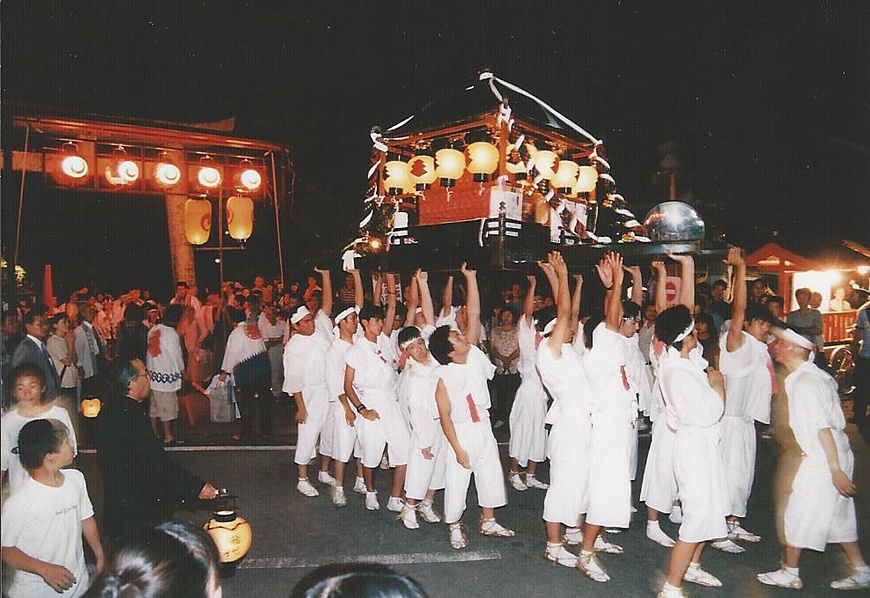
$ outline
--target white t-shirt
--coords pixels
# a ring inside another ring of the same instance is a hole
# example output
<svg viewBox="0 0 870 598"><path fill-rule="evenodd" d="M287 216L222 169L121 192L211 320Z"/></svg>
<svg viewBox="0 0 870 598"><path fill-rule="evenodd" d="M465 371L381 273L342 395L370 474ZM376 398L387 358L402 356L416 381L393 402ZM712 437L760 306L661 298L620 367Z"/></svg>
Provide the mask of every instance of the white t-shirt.
<svg viewBox="0 0 870 598"><path fill-rule="evenodd" d="M0 469L8 471L10 494L15 494L30 477L21 464L18 455L18 436L22 428L29 422L41 419L54 419L62 422L67 428L74 453L77 453L77 445L74 430L67 410L57 405L52 405L48 411L31 418L22 417L17 409L13 409L5 414L0 421L0 442L2 442L2 449L0 449Z"/></svg>
<svg viewBox="0 0 870 598"><path fill-rule="evenodd" d="M83 595L90 583L84 556L82 540L82 521L95 515L89 498L84 477L80 471L69 469L60 472L64 477L64 483L58 488L45 485L28 477L19 492L9 498L2 509L2 546L17 548L29 556L50 563L64 566L74 575L76 582L74 586L62 594L56 593L39 575L22 571L16 571L9 591L10 598L75 597Z"/></svg>
<svg viewBox="0 0 870 598"><path fill-rule="evenodd" d="M451 419L456 424L471 422L472 418L468 397L470 397L481 420L488 419L488 412L490 405L490 396L487 381L492 379L496 368L482 351L472 345L465 364L451 363L447 365L440 365L433 370L431 375L436 386L439 378L443 381L451 403Z"/></svg>

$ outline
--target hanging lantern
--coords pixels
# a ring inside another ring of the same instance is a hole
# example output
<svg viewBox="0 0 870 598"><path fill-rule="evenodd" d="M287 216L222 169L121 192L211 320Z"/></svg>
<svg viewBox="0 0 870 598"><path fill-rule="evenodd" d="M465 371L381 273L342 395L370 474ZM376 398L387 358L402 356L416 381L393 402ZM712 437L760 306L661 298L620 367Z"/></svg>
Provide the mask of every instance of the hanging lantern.
<svg viewBox="0 0 870 598"><path fill-rule="evenodd" d="M246 240L251 236L253 228L253 202L249 197L233 196L228 199L226 204L227 218L227 226L231 237L237 240Z"/></svg>
<svg viewBox="0 0 870 598"><path fill-rule="evenodd" d="M81 407L82 415L87 418L96 418L100 413L102 405L100 399L92 397L81 400Z"/></svg>
<svg viewBox="0 0 870 598"><path fill-rule="evenodd" d="M185 236L188 243L195 245L202 245L206 243L209 238L212 219L212 206L210 201L206 200L188 199L185 203L184 212Z"/></svg>
<svg viewBox="0 0 870 598"><path fill-rule="evenodd" d="M244 557L250 549L252 544L252 530L250 524L243 518L238 515L234 505L224 505L213 512L213 518L205 524L204 529L216 545L221 563L226 564L235 563Z"/></svg>
<svg viewBox="0 0 870 598"><path fill-rule="evenodd" d="M220 171L216 166L214 159L209 156L205 156L200 160L201 165L197 173L197 179L200 186L207 189L214 189L220 186L222 181L222 176Z"/></svg>
<svg viewBox="0 0 870 598"><path fill-rule="evenodd" d="M463 153L454 149L448 148L437 151L435 156L436 164L436 175L440 180L441 187L451 187L455 185L456 180L461 177L465 169L465 157Z"/></svg>
<svg viewBox="0 0 870 598"><path fill-rule="evenodd" d="M548 150L539 150L535 155L535 167L541 177L545 180L552 180L558 167L559 157L555 152Z"/></svg>
<svg viewBox="0 0 870 598"><path fill-rule="evenodd" d="M67 176L73 179L80 179L86 176L89 170L87 161L79 155L77 146L71 142L64 144L62 152L64 156L61 162L61 171Z"/></svg>
<svg viewBox="0 0 870 598"><path fill-rule="evenodd" d="M488 180L489 175L496 171L498 167L498 161L499 155L498 150L493 144L485 142L474 142L467 147L469 162L467 168L476 182L483 182Z"/></svg>
<svg viewBox="0 0 870 598"><path fill-rule="evenodd" d="M598 177L598 172L596 168L592 166L580 166L578 170L578 177L576 185L574 187L574 194L584 193L588 193L594 190Z"/></svg>
<svg viewBox="0 0 870 598"><path fill-rule="evenodd" d="M390 195L397 195L403 192L412 185L410 176L408 163L398 160L392 160L386 162L384 166L384 186Z"/></svg>
<svg viewBox="0 0 870 598"><path fill-rule="evenodd" d="M417 155L412 158L408 164L410 179L415 185L417 190L426 190L437 178L435 166L435 160L432 156L426 155Z"/></svg>
<svg viewBox="0 0 870 598"><path fill-rule="evenodd" d="M181 170L173 161L169 153L164 151L160 155L154 171L154 178L158 185L165 187L172 187L181 181Z"/></svg>
<svg viewBox="0 0 870 598"><path fill-rule="evenodd" d="M129 185L135 183L138 179L140 175L140 170L138 164L128 158L127 153L124 147L119 145L113 152L113 157L109 164L105 169L104 174L106 179L110 184L118 186Z"/></svg>
<svg viewBox="0 0 870 598"><path fill-rule="evenodd" d="M566 195L571 194L576 183L579 170L579 165L573 161L567 160L561 160L554 176L551 181L552 186L556 188L559 193Z"/></svg>

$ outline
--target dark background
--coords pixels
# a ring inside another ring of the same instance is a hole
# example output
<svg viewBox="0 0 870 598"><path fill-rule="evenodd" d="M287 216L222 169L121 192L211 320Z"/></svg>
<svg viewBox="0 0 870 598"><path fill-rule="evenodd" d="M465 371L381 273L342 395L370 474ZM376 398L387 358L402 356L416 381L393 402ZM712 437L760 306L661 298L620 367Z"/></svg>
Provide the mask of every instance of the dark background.
<svg viewBox="0 0 870 598"><path fill-rule="evenodd" d="M391 126L446 89L464 88L483 67L537 95L604 141L619 189L639 216L667 195L667 181L661 176L663 143L676 148L679 196L693 203L710 227L735 242L756 246L776 231L782 237L849 238L868 244L870 175L870 3L860 0L800 2L589 2L580 0L549 2L220 2L34 2L2 2L2 88L4 107L85 116L90 113L195 122L237 117L236 133L289 144L296 170L293 210L285 236L288 274L296 274L317 250L339 247L353 235L366 185L371 125ZM57 297L91 280L115 292L134 283L169 293L172 282L162 198L87 194L51 189L29 174L22 234L21 263L37 278L44 262L54 262ZM277 274L272 228L257 225L247 257L228 267L227 278ZM19 187L6 183L3 195L4 234L9 230L9 204ZM282 212L288 214L291 198L282 197ZM198 268L209 268L209 260L198 259Z"/></svg>

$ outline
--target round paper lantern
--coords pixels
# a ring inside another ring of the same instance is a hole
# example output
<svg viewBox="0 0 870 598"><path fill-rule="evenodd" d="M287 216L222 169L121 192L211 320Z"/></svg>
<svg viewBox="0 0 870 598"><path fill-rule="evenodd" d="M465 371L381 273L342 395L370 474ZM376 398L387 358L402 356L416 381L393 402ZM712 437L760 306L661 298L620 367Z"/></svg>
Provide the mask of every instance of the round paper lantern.
<svg viewBox="0 0 870 598"><path fill-rule="evenodd" d="M227 213L227 224L229 231L231 237L237 240L246 240L251 236L253 228L253 202L250 198L238 196L232 196L227 201L226 207Z"/></svg>
<svg viewBox="0 0 870 598"><path fill-rule="evenodd" d="M535 155L535 167L542 178L546 180L552 180L558 167L559 157L555 152L548 150L539 150Z"/></svg>
<svg viewBox="0 0 870 598"><path fill-rule="evenodd" d="M455 183L462 175L465 169L465 157L463 153L454 149L442 149L437 151L435 156L436 166L436 175L440 180L441 187L452 187Z"/></svg>
<svg viewBox="0 0 870 598"><path fill-rule="evenodd" d="M100 399L94 397L82 399L81 406L81 410L84 417L91 418L95 418L99 415L102 406Z"/></svg>
<svg viewBox="0 0 870 598"><path fill-rule="evenodd" d="M434 157L427 155L416 155L408 162L410 179L415 185L417 190L426 190L437 179Z"/></svg>
<svg viewBox="0 0 870 598"><path fill-rule="evenodd" d="M498 167L498 161L499 155L498 150L493 144L485 142L474 142L467 147L469 163L467 167L468 171L473 174L474 180L478 182L482 182L486 181L491 173L495 172Z"/></svg>
<svg viewBox="0 0 870 598"><path fill-rule="evenodd" d="M88 164L86 160L80 156L76 155L68 155L61 160L61 171L67 176L74 179L79 179L84 177L89 173Z"/></svg>
<svg viewBox="0 0 870 598"><path fill-rule="evenodd" d="M412 185L410 176L408 163L398 160L392 160L386 162L384 166L384 186L389 194L393 195L397 195L403 192Z"/></svg>
<svg viewBox="0 0 870 598"><path fill-rule="evenodd" d="M558 192L566 195L571 193L576 183L579 167L578 163L568 160L561 160L554 176L551 181L552 186L556 188Z"/></svg>
<svg viewBox="0 0 870 598"><path fill-rule="evenodd" d="M204 529L214 542L218 550L221 563L233 563L244 557L250 549L252 544L252 530L250 524L243 518L237 515L235 509L229 507L214 511L213 518L206 523Z"/></svg>
<svg viewBox="0 0 870 598"><path fill-rule="evenodd" d="M591 166L580 166L578 170L578 177L576 185L574 187L574 193L588 193L594 190L598 179L598 173L597 169Z"/></svg>
<svg viewBox="0 0 870 598"><path fill-rule="evenodd" d="M188 199L185 203L184 213L185 233L186 240L191 244L196 245L201 245L206 243L209 238L212 219L212 206L210 201L204 200Z"/></svg>
<svg viewBox="0 0 870 598"><path fill-rule="evenodd" d="M180 182L181 176L181 171L174 163L168 162L160 162L155 166L154 177L156 182L161 186L166 187L170 187Z"/></svg>

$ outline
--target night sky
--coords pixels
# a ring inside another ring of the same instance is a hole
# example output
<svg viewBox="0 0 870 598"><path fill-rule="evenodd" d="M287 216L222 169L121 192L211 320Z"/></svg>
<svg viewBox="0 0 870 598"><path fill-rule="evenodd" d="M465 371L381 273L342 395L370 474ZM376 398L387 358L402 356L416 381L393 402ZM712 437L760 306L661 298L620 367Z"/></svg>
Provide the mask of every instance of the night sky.
<svg viewBox="0 0 870 598"><path fill-rule="evenodd" d="M620 191L640 215L667 196L666 182L653 174L661 168L661 145L672 142L680 162L679 195L694 204L711 227L737 242L750 243L778 230L781 235L811 235L870 243L867 207L870 195L870 3L860 0L801 2L587 2L579 0L551 2L203 2L32 2L2 2L2 88L4 105L42 113L99 114L198 122L237 117L237 133L289 144L296 165L296 225L288 234L295 249L337 243L352 234L366 185L371 125L393 125L439 94L472 83L482 67L534 93L602 139ZM43 257L70 240L41 242Z"/></svg>

